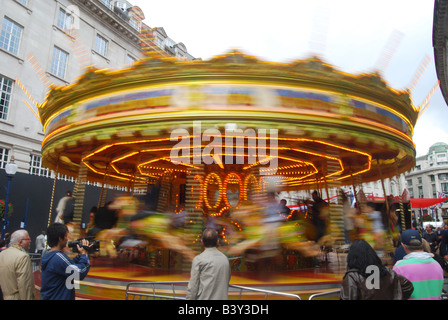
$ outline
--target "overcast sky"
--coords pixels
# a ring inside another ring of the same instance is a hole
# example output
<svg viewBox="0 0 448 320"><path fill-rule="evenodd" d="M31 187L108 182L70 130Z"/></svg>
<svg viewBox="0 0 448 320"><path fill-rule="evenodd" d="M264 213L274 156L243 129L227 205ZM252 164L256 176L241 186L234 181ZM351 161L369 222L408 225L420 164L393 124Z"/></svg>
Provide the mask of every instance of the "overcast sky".
<svg viewBox="0 0 448 320"><path fill-rule="evenodd" d="M191 55L205 60L235 48L264 60L284 62L308 57L313 54L319 54L322 59L343 71L353 73L371 72L377 66L379 61L383 61L383 76L391 87L400 90L409 87L426 56L430 59L423 74L412 91L412 97L415 105L420 106L437 82L432 43L432 33L434 1L430 0L311 0L233 0L221 1L199 0L178 0L162 1L132 0L132 4L140 7L145 15L145 23L151 27L163 27L170 38L185 45ZM432 96L430 106L421 115L416 125L413 139L416 145L417 156L427 154L430 146L437 142L448 142L448 108L442 96L439 87ZM381 59L386 51L392 53L391 59ZM393 46L389 46L391 39L395 39Z"/></svg>

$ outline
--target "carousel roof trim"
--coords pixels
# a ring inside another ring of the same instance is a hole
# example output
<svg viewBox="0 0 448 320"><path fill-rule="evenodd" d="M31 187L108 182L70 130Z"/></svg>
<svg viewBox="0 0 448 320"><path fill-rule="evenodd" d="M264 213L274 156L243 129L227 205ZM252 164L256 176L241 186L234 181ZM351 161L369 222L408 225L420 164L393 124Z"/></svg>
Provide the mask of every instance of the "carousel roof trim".
<svg viewBox="0 0 448 320"><path fill-rule="evenodd" d="M179 61L173 58L161 57L157 55L145 58L135 63L132 67L118 70L100 69L91 66L86 71L76 82L66 86L54 87L49 91L46 101L39 106L39 113L41 121L44 127L54 113L72 105L74 100L78 102L110 93L128 89L176 82L217 81L243 81L280 84L326 90L358 97L384 105L390 106L397 113L406 117L413 127L417 120L419 111L413 104L408 90L400 91L391 88L378 73L371 73L351 74L337 70L331 65L316 57L300 60L296 60L288 63L264 61L235 50L222 55L218 55L209 60Z"/></svg>

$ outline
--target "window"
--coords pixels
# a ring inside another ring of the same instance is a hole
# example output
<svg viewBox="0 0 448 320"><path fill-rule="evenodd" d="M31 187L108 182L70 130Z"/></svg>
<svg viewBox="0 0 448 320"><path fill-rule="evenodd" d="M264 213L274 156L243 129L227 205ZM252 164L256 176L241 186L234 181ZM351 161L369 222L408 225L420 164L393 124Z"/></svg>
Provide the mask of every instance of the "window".
<svg viewBox="0 0 448 320"><path fill-rule="evenodd" d="M0 168L4 169L6 164L8 163L9 149L4 148L0 148Z"/></svg>
<svg viewBox="0 0 448 320"><path fill-rule="evenodd" d="M57 25L60 29L64 30L68 30L72 28L74 21L74 19L72 15L67 13L64 9L60 8L59 11L57 23Z"/></svg>
<svg viewBox="0 0 448 320"><path fill-rule="evenodd" d="M5 50L11 53L16 55L18 54L19 46L23 28L9 19L5 17L3 21L2 28L0 35L0 47Z"/></svg>
<svg viewBox="0 0 448 320"><path fill-rule="evenodd" d="M422 177L418 177L418 184L422 184Z"/></svg>
<svg viewBox="0 0 448 320"><path fill-rule="evenodd" d="M27 4L28 0L15 0L18 2L24 5L25 7Z"/></svg>
<svg viewBox="0 0 448 320"><path fill-rule="evenodd" d="M423 187L421 186L418 187L419 198L424 198L423 189Z"/></svg>
<svg viewBox="0 0 448 320"><path fill-rule="evenodd" d="M107 50L108 41L106 39L99 35L96 36L95 51L104 56L106 56Z"/></svg>
<svg viewBox="0 0 448 320"><path fill-rule="evenodd" d="M68 57L68 53L62 50L57 47L54 47L52 60L51 67L51 73L59 77L60 78L64 78L65 76L66 68Z"/></svg>
<svg viewBox="0 0 448 320"><path fill-rule="evenodd" d="M413 184L412 179L408 179L407 182L407 184L408 186L412 186Z"/></svg>
<svg viewBox="0 0 448 320"><path fill-rule="evenodd" d="M110 9L113 9L112 2L112 0L100 0L100 2L104 4L104 5Z"/></svg>
<svg viewBox="0 0 448 320"><path fill-rule="evenodd" d="M2 77L0 77L0 119L7 120L7 116L11 99L13 82L12 80Z"/></svg>
<svg viewBox="0 0 448 320"><path fill-rule="evenodd" d="M440 174L438 174L438 179L441 180L448 180L448 174L444 173Z"/></svg>
<svg viewBox="0 0 448 320"><path fill-rule="evenodd" d="M49 169L42 167L41 157L36 155L31 155L30 161L30 165L29 172L31 174L40 176L49 177L51 176L51 173Z"/></svg>
<svg viewBox="0 0 448 320"><path fill-rule="evenodd" d="M444 193L448 193L448 183L441 183L441 189L442 191L440 192Z"/></svg>
<svg viewBox="0 0 448 320"><path fill-rule="evenodd" d="M410 198L414 198L414 191L411 187L409 190L409 194Z"/></svg>
<svg viewBox="0 0 448 320"><path fill-rule="evenodd" d="M430 175L430 180L431 182L435 182L435 176L434 175Z"/></svg>
<svg viewBox="0 0 448 320"><path fill-rule="evenodd" d="M134 64L136 61L137 60L133 57L129 55L127 55L126 58L126 64Z"/></svg>

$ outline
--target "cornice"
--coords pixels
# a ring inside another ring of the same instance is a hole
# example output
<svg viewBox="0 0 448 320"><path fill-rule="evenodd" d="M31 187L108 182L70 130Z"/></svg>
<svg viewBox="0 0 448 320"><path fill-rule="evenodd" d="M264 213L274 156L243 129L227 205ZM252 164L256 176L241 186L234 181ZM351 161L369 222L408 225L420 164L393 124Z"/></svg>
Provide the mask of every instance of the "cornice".
<svg viewBox="0 0 448 320"><path fill-rule="evenodd" d="M133 28L126 22L117 16L113 11L109 10L101 3L97 0L72 0L80 5L88 11L97 17L102 21L110 26L113 30L129 40L137 46L140 44L140 40L139 36L138 31Z"/></svg>
<svg viewBox="0 0 448 320"><path fill-rule="evenodd" d="M440 82L440 87L441 91L446 103L448 104L448 76L447 72L448 68L447 61L447 39L448 33L447 26L448 14L447 16L448 8L448 0L436 0L434 10L433 35L433 44L436 70L437 76Z"/></svg>

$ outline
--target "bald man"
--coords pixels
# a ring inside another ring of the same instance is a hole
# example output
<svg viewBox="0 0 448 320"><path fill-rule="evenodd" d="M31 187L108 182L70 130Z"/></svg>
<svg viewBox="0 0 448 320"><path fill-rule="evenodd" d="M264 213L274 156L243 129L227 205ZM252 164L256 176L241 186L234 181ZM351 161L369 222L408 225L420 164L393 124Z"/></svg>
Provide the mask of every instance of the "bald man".
<svg viewBox="0 0 448 320"><path fill-rule="evenodd" d="M187 288L186 299L189 300L228 300L228 288L231 275L229 260L224 254L217 249L218 243L218 235L216 230L208 228L203 232L202 243L205 248L203 252L195 257L192 263L190 280Z"/></svg>
<svg viewBox="0 0 448 320"><path fill-rule="evenodd" d="M30 255L26 252L29 250L31 241L29 234L26 230L16 230L11 236L9 248L1 252L0 253L0 285L3 295L3 300L34 300L35 296L35 292L34 277L32 272Z"/></svg>

